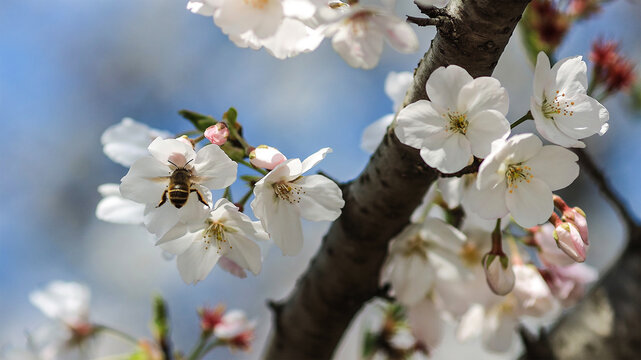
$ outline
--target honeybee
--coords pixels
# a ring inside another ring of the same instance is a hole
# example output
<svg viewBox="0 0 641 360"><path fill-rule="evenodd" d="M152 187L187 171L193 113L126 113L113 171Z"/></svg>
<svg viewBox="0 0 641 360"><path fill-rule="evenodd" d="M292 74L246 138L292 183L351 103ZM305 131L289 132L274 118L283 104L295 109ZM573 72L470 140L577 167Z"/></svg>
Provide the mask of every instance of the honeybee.
<svg viewBox="0 0 641 360"><path fill-rule="evenodd" d="M203 196L198 189L191 187L193 182L198 182L197 177L192 175L192 171L185 167L194 159L192 159L182 167L178 167L175 163L169 161L175 168L169 176L158 177L153 180L164 181L169 180L168 188L163 192L160 203L155 207L161 207L168 199L173 206L179 209L183 207L187 202L191 193L196 192L199 202L209 207L209 204L204 200Z"/></svg>

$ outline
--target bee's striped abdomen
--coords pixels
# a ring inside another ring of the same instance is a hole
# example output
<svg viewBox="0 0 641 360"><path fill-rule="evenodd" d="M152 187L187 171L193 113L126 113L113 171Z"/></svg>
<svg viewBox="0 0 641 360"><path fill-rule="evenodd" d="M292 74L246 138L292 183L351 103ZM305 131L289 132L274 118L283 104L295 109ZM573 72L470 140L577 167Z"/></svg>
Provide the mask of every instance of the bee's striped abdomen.
<svg viewBox="0 0 641 360"><path fill-rule="evenodd" d="M181 208L187 201L189 197L189 190L181 188L180 186L176 186L175 188L170 189L168 193L169 199L172 205L173 205L177 208Z"/></svg>

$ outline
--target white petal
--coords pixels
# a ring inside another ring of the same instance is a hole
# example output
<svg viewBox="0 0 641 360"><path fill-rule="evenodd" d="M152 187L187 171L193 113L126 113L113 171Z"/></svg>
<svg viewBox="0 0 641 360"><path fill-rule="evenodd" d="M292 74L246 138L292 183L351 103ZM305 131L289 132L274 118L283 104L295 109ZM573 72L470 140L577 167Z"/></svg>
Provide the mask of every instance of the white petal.
<svg viewBox="0 0 641 360"><path fill-rule="evenodd" d="M227 252L225 256L232 260L241 267L249 270L256 275L260 272L262 264L261 252L259 246L251 240L239 234L228 233L227 236L231 246L231 249Z"/></svg>
<svg viewBox="0 0 641 360"><path fill-rule="evenodd" d="M542 147L542 142L535 134L528 133L516 135L507 140L506 144L506 148L510 153L510 163L513 164L520 163L528 160L537 155Z"/></svg>
<svg viewBox="0 0 641 360"><path fill-rule="evenodd" d="M194 173L199 179L199 184L212 189L221 189L231 185L236 180L237 168L238 165L227 156L224 151L220 149L217 145L211 144L198 151L194 165Z"/></svg>
<svg viewBox="0 0 641 360"><path fill-rule="evenodd" d="M283 7L281 1L270 0L263 3L264 6L256 7L252 2L238 1L224 1L214 15L214 20L224 33L229 34L240 34L250 30L254 32L258 38L265 38L274 34L277 30L283 18Z"/></svg>
<svg viewBox="0 0 641 360"><path fill-rule="evenodd" d="M463 192L464 181L462 177L452 177L448 178L439 178L437 181L439 190L443 199L449 208L452 209L457 207L460 205Z"/></svg>
<svg viewBox="0 0 641 360"><path fill-rule="evenodd" d="M167 138L172 136L167 132L151 128L130 118L123 118L121 122L107 128L101 137L101 141L105 154L113 161L127 167L131 166L134 162L140 158L148 155L147 146L157 137Z"/></svg>
<svg viewBox="0 0 641 360"><path fill-rule="evenodd" d="M494 219L501 218L507 214L508 210L505 199L505 193L507 186L504 180L495 187L490 187L480 190L473 186L469 190L466 203L468 203L475 214L485 219Z"/></svg>
<svg viewBox="0 0 641 360"><path fill-rule="evenodd" d="M412 53L418 50L419 43L418 38L414 30L407 22L391 13L381 13L383 12L373 15L372 22L384 29L384 33L389 44L396 50L402 53Z"/></svg>
<svg viewBox="0 0 641 360"><path fill-rule="evenodd" d="M171 233L174 231L173 229L167 233L171 235L167 238L173 238L175 239L164 242L162 241L165 240L161 238L156 245L160 247L164 251L172 255L179 255L186 251L192 244L194 240L198 240L202 239L201 232L189 233L190 234L181 233L185 236L180 236L176 237Z"/></svg>
<svg viewBox="0 0 641 360"><path fill-rule="evenodd" d="M552 193L548 185L543 181L536 178L532 178L529 183L523 181L518 183L518 187L510 190L506 190L505 194L506 204L516 222L523 227L529 228L546 222L552 214L554 207L552 197Z"/></svg>
<svg viewBox="0 0 641 360"><path fill-rule="evenodd" d="M177 215L180 221L187 224L194 223L198 223L200 226L200 222L205 219L211 210L212 198L211 192L203 186L198 184L192 184L191 189L195 189L203 196L203 200L208 204L206 205L199 201L197 192L191 192L185 205L179 209L177 209ZM175 207L167 201L162 207Z"/></svg>
<svg viewBox="0 0 641 360"><path fill-rule="evenodd" d="M559 129L554 119L545 117L542 111L541 105L536 103L533 97L531 101L530 109L534 119L536 128L543 138L553 143L566 147L586 147L583 143L567 135L560 130Z"/></svg>
<svg viewBox="0 0 641 360"><path fill-rule="evenodd" d="M136 161L131 167L126 175L121 179L120 192L124 198L145 204L152 204L156 205L161 201L162 195L168 184L168 178L163 181L156 181L152 179L163 177L168 177L171 173L169 167L152 157L147 156Z"/></svg>
<svg viewBox="0 0 641 360"><path fill-rule="evenodd" d="M515 316L511 314L503 314L500 310L496 310L491 316L487 316L484 323L482 334L483 343L487 349L496 352L504 352L508 351L512 344L514 336L513 336L518 322Z"/></svg>
<svg viewBox="0 0 641 360"><path fill-rule="evenodd" d="M413 81L413 74L410 72L390 72L387 76L385 82L385 92L388 96L393 102L393 108L395 112L398 112L404 100L407 90Z"/></svg>
<svg viewBox="0 0 641 360"><path fill-rule="evenodd" d="M390 282L394 291L395 298L402 304L407 305L413 305L424 299L431 287L434 281L434 270L424 257L413 254L406 256L400 254L393 256L387 268L383 270L387 273L385 279Z"/></svg>
<svg viewBox="0 0 641 360"><path fill-rule="evenodd" d="M193 242L189 248L177 257L177 265L181 278L188 284L194 284L206 278L220 258L223 253L215 246L209 246L206 248L202 240L198 240Z"/></svg>
<svg viewBox="0 0 641 360"><path fill-rule="evenodd" d="M432 150L424 148L420 150L420 154L424 161L429 165L436 168L440 171L446 173L453 173L459 171L469 163L472 157L472 154L469 140L462 134L456 133L447 138L443 144L443 147L437 150Z"/></svg>
<svg viewBox="0 0 641 360"><path fill-rule="evenodd" d="M383 49L383 45L384 41L383 34L374 28L364 29L359 29L357 34L352 29L351 20L340 27L332 39L332 45L335 51L351 66L356 68L371 69L375 67L378 63ZM361 25L355 25L360 27Z"/></svg>
<svg viewBox="0 0 641 360"><path fill-rule="evenodd" d="M167 139L157 138L147 147L152 156L164 165L170 165L168 160L172 155L177 154L181 155L184 159L186 163L196 158L196 153L190 145L176 139ZM180 168L184 165L176 163Z"/></svg>
<svg viewBox="0 0 641 360"><path fill-rule="evenodd" d="M302 162L301 174L306 172L323 160L327 154L333 151L331 148L327 147L319 150L313 154L309 156L304 160Z"/></svg>
<svg viewBox="0 0 641 360"><path fill-rule="evenodd" d="M451 65L447 67L440 67L431 74L426 84L426 90L430 100L440 107L448 111L457 111L457 103L461 89L468 83L474 80L466 70L456 65Z"/></svg>
<svg viewBox="0 0 641 360"><path fill-rule="evenodd" d="M311 18L315 14L316 10L316 6L312 1L304 0L282 0L283 12L285 17L293 17L301 19L306 19Z"/></svg>
<svg viewBox="0 0 641 360"><path fill-rule="evenodd" d="M320 29L314 29L297 20L289 18L285 18L283 22L274 35L260 41L260 44L273 56L279 59L283 59L295 56L299 54L314 51L320 44L325 37Z"/></svg>
<svg viewBox="0 0 641 360"><path fill-rule="evenodd" d="M376 149L384 137L388 127L392 122L394 118L394 114L388 114L366 127L362 135L360 147L367 153L373 153Z"/></svg>
<svg viewBox="0 0 641 360"><path fill-rule="evenodd" d="M473 304L468 310L462 317L457 329L456 336L459 341L465 341L471 338L479 336L482 332L483 327L483 323L485 316L485 310L483 306L479 304Z"/></svg>
<svg viewBox="0 0 641 360"><path fill-rule="evenodd" d="M468 83L462 87L458 96L458 111L462 113L467 113L473 115L478 112L486 110L494 110L506 116L509 105L509 100L507 90L503 88L498 80L492 77L479 77Z"/></svg>
<svg viewBox="0 0 641 360"><path fill-rule="evenodd" d="M588 95L580 94L567 100L569 106L560 113L553 116L558 129L568 136L574 138L579 139L600 133L602 127L609 119L609 114L606 108L597 101Z"/></svg>
<svg viewBox="0 0 641 360"><path fill-rule="evenodd" d="M477 112L470 116L466 136L470 142L472 154L483 159L490 153L492 142L498 139L505 139L510 133L510 124L502 113L496 110L486 110Z"/></svg>
<svg viewBox="0 0 641 360"><path fill-rule="evenodd" d="M408 309L408 322L412 330L413 335L425 346L429 349L433 349L437 347L443 338L445 325L440 315L441 311L437 308L432 300L426 299L413 306Z"/></svg>
<svg viewBox="0 0 641 360"><path fill-rule="evenodd" d="M254 213L260 220L273 242L280 248L284 255L295 255L299 253L302 248L303 242L303 235L297 207L279 199L274 199L274 193L272 189L264 189L257 186L254 190L255 198L251 204L252 209Z"/></svg>
<svg viewBox="0 0 641 360"><path fill-rule="evenodd" d="M551 71L555 79L556 84L555 89L565 93L569 96L577 94L585 94L588 85L587 74L587 66L580 56L574 56L565 58L559 61L552 67Z"/></svg>
<svg viewBox="0 0 641 360"><path fill-rule="evenodd" d="M302 164L299 158L295 158L284 161L279 164L259 181L255 184L258 186L265 184L272 184L276 182L283 181L290 181L298 177L302 174Z"/></svg>
<svg viewBox="0 0 641 360"><path fill-rule="evenodd" d="M543 102L545 87L548 82L548 80L551 76L550 71L550 62L545 52L542 51L538 53L536 65L534 73L533 86L533 96L540 105Z"/></svg>
<svg viewBox="0 0 641 360"><path fill-rule="evenodd" d="M403 144L419 149L427 145L433 149L437 149L442 146L447 136L445 129L448 123L439 112L435 109L430 101L424 100L420 100L416 102L408 105L399 112L396 125L394 129L396 135Z"/></svg>
<svg viewBox="0 0 641 360"><path fill-rule="evenodd" d="M559 146L551 145L547 145L542 148L538 155L523 164L532 168L531 172L535 178L540 179L547 183L551 191L555 191L567 187L577 178L579 173L578 156L571 151Z"/></svg>
<svg viewBox="0 0 641 360"><path fill-rule="evenodd" d="M114 195L110 196L107 196L100 200L96 208L96 217L101 220L121 224L142 224L144 216L144 205L124 198L118 195Z"/></svg>
<svg viewBox="0 0 641 360"><path fill-rule="evenodd" d="M179 220L177 208L167 202L167 203L160 207L156 207L156 205L148 205L145 207L144 218L144 224L147 230L159 238L161 238L177 224Z"/></svg>
<svg viewBox="0 0 641 360"><path fill-rule="evenodd" d="M298 203L300 210L300 215L304 218L313 221L332 221L340 216L341 210L345 203L342 197L342 193L338 185L331 180L321 175L311 175L305 176L294 182L301 187L303 191L300 195L300 203Z"/></svg>
<svg viewBox="0 0 641 360"><path fill-rule="evenodd" d="M90 290L85 286L81 284L73 282L53 281L45 289L32 292L29 296L30 302L44 313L49 318L60 320L70 325L74 325L88 320L90 295Z"/></svg>

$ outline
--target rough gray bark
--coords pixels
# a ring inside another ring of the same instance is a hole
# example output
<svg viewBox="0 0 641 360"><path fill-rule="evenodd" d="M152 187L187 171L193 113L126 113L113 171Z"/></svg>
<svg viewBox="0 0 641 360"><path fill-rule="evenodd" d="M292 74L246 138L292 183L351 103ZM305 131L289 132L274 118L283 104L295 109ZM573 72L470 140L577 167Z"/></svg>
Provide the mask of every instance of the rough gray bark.
<svg viewBox="0 0 641 360"><path fill-rule="evenodd" d="M266 359L279 360L330 359L343 333L356 313L364 303L377 294L380 270L386 254L389 240L407 224L413 209L419 205L425 192L438 175L437 171L425 165L416 150L401 144L393 133L388 133L359 177L342 188L346 204L341 215L332 225L324 239L322 246L297 284L293 292L285 302L272 304L275 318L272 338L265 354ZM445 14L441 14L439 30L430 48L417 67L413 84L406 97L406 104L427 98L424 85L432 71L441 66L456 64L463 67L474 77L491 75L505 47L529 0L480 0L474 1L452 0Z"/></svg>

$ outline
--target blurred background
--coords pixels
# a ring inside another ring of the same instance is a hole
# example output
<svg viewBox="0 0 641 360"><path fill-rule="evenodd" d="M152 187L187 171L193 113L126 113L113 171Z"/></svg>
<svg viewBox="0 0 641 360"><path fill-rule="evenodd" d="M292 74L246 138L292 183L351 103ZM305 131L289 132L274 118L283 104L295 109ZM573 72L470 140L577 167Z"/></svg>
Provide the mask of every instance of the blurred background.
<svg viewBox="0 0 641 360"><path fill-rule="evenodd" d="M336 179L346 181L356 177L370 157L358 147L363 128L393 109L382 87L389 71L411 71L435 34L432 29L418 29L422 47L419 53L402 56L386 46L379 66L369 72L348 67L326 40L317 51L281 62L264 52L237 48L214 25L211 19L187 12L184 0L54 0L5 0L0 3L0 153L3 159L0 181L2 192L0 227L0 345L23 345L26 331L34 331L46 318L28 302L28 293L56 279L87 283L92 289L92 319L147 338L152 294L162 293L169 303L174 337L177 347L188 351L199 335L197 307L222 303L245 311L259 322L258 339L251 354L235 353L233 359L257 358L269 330L270 315L265 306L266 299L281 298L287 294L317 248L328 223L305 223L306 241L302 255L284 258L276 247L267 254L262 274L240 280L217 268L197 286L188 286L181 280L173 262L165 259L142 227L110 224L95 219L94 211L100 196L95 189L102 183L117 182L128 170L104 157L99 136L109 126L127 117L176 133L192 129L176 112L184 108L219 117L229 106L236 106L248 140L255 145L263 143L278 147L288 158L304 157L327 145L335 150L319 166ZM630 109L626 95L617 95L604 103L610 111L610 130L606 136L587 139L588 148L619 192L623 194L637 214L641 214L641 191L639 187L641 116ZM577 54L588 55L591 41L600 36L621 41L622 51L637 62L641 57L641 8L638 2L619 0L606 4L602 13L574 27L557 53L558 58ZM603 269L618 251L624 234L616 216L599 195L590 181L583 176L562 194L571 204L580 206L589 214L592 247L588 263ZM532 71L518 36L514 36L494 74L508 90L511 98L509 120L514 121L528 110ZM110 340L100 344L100 353L111 353L128 350L126 346ZM398 1L398 14L417 14L410 1ZM458 351L480 351L476 342L457 347ZM443 347L435 352L435 358L446 358ZM232 358L225 350L211 357ZM445 346L454 342L450 336L445 341ZM484 358L502 358L484 353ZM234 196L243 195L240 186Z"/></svg>

